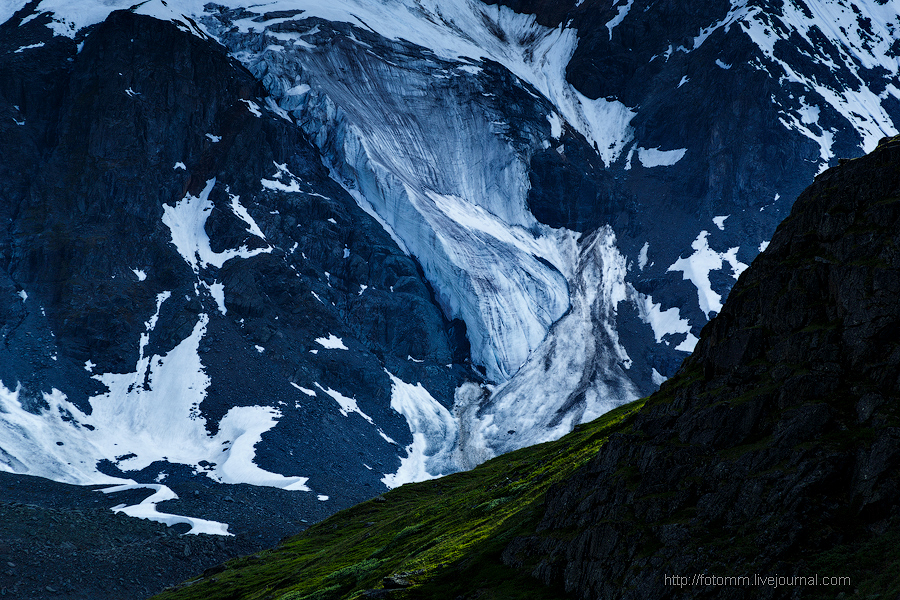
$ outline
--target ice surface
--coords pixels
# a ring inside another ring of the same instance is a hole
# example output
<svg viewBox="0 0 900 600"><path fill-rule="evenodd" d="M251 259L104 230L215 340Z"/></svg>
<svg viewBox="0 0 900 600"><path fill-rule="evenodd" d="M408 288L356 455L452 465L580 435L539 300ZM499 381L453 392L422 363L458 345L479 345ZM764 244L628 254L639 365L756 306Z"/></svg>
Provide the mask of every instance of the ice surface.
<svg viewBox="0 0 900 600"><path fill-rule="evenodd" d="M631 360L619 342L615 327L617 306L628 299L628 287L624 280L627 270L625 257L618 251L611 227L602 227L583 242L576 269L569 283L572 292L570 309L551 328L546 338L532 354L514 378L495 389L483 389L473 384L465 384L457 390L454 411L459 423L459 441L454 457L461 468L469 468L500 453L556 438L570 431L574 425L597 417L618 405L638 397L639 392L627 375Z"/></svg>
<svg viewBox="0 0 900 600"><path fill-rule="evenodd" d="M723 216L719 216L713 217L712 221L719 229L724 231L725 227L724 222L728 219L730 215Z"/></svg>
<svg viewBox="0 0 900 600"><path fill-rule="evenodd" d="M480 124L493 141L485 147L485 135L471 136L468 101L459 106L459 114L448 111L446 123L427 122L405 135L397 135L397 126L415 123L422 111L407 119L389 99L397 95L397 89L352 89L342 96L337 89L314 90L307 81L293 81L282 89L282 98L305 102L314 94L327 94L333 115L336 101L344 114L359 117L347 127L344 153L360 155L361 161L349 161L371 185L358 181L360 206L369 205L393 234L401 228L405 248L413 238L421 240L417 253L449 314L466 319L477 361L486 366L491 377L503 381L516 371L545 335L550 325L569 307L565 279L574 262L572 235L546 230L535 234L536 222L523 206L528 187L527 164L494 132L492 119L486 114ZM578 41L574 29L541 27L532 16L518 14L505 7L489 7L473 0L400 0L387 9L382 1L341 0L324 4L312 0L275 0L265 10L302 9L304 18L318 17L348 23L430 48L438 58L468 62L464 76L477 76L479 60L490 59L500 63L552 101L559 111L550 116L551 135L561 134L563 120L586 136L607 164L614 162L633 136L630 123L635 113L618 101L585 98L565 80L565 69ZM166 212L166 222L173 231L173 242L195 270L242 254L240 250L211 255L202 225L208 191L198 199L188 196ZM53 11L58 25L74 30L102 20L111 9L127 7L117 0L45 0L40 9ZM201 18L205 9L200 0L185 0L174 7L152 0L137 11L184 24L183 14ZM279 49L263 47L262 54L309 51L311 45L300 40L301 32L271 32ZM490 232L456 224L444 208L478 217L478 210L496 217ZM263 186L283 191L300 191L299 181L283 172L277 177L260 181ZM398 221L410 221L411 210L396 210L400 191L425 223L399 228ZM449 157L458 164L442 182L433 180ZM475 249L486 241L493 267L477 258ZM365 85L399 80L374 72ZM250 18L234 23L238 30L260 29ZM469 166L479 154L487 158L480 170ZM371 192L376 189L387 192L379 202ZM431 250L434 244L448 246L436 254ZM383 107L384 115L373 115L372 107ZM454 242L456 230L464 233L461 243ZM392 66L384 61L372 61L389 70ZM498 272L498 264L511 265L505 272ZM490 283L495 276L502 284L497 288ZM234 0L224 6L242 6Z"/></svg>
<svg viewBox="0 0 900 600"><path fill-rule="evenodd" d="M407 457L401 457L401 465L396 473L385 475L381 480L389 489L408 483L426 480L458 470L453 461L452 456L457 437L457 423L448 410L434 399L428 391L420 384L412 385L387 372L392 384L391 408L403 415L406 419L414 440L406 449Z"/></svg>
<svg viewBox="0 0 900 600"><path fill-rule="evenodd" d="M137 277L138 281L142 281L146 280L147 276L146 272L144 270L136 269L132 269L132 271L135 275Z"/></svg>

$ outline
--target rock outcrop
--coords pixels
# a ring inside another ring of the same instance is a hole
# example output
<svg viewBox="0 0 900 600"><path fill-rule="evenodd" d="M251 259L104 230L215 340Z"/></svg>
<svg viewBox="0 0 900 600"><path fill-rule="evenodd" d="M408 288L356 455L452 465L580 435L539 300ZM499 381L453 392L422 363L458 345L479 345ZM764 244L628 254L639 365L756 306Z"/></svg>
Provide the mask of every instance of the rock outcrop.
<svg viewBox="0 0 900 600"><path fill-rule="evenodd" d="M720 314L704 328L696 349L673 378L649 399L629 433L613 436L594 459L567 481L548 491L546 512L535 536L517 539L507 549L503 558L548 583L561 584L578 598L751 598L849 594L863 586L896 558L882 553L874 570L863 556L866 550L897 534L900 523L900 260L900 138L884 139L873 153L826 171L802 194L766 249L739 279ZM759 586L753 576L818 576L820 586ZM838 588L820 588L823 576L850 576L850 583ZM694 579L695 575L749 579ZM670 577L688 576L684 588Z"/></svg>

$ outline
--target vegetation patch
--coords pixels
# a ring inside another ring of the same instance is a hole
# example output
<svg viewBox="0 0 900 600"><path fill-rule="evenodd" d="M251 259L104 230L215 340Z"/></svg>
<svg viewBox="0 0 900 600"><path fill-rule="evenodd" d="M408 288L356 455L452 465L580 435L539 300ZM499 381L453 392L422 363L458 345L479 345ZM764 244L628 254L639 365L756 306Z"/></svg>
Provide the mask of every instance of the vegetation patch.
<svg viewBox="0 0 900 600"><path fill-rule="evenodd" d="M545 491L591 459L612 433L625 431L644 401L639 400L614 410L590 423L581 425L563 439L507 453L467 472L397 488L379 498L342 511L267 552L229 562L225 570L207 578L201 577L154 597L158 600L340 600L366 597L365 593L398 600L410 598L450 599L473 594L484 600L547 600L567 597L562 591L544 587L530 577L503 564L499 556L514 537L532 534L543 513Z"/></svg>

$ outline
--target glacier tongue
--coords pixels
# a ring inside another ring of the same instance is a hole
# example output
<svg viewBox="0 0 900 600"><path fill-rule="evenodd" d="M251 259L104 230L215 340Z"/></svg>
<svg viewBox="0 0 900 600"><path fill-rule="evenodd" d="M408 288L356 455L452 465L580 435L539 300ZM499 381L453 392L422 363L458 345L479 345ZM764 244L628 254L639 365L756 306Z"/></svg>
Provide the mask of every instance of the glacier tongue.
<svg viewBox="0 0 900 600"><path fill-rule="evenodd" d="M551 229L537 222L526 206L529 152L550 135L549 105L533 102L541 127L518 132L503 113L497 96L482 93L484 72L422 55L421 49L401 46L381 48L358 39L362 32L330 30L319 23L316 34L303 39L317 42L313 49L302 46L277 52L267 50L246 60L252 71L266 83L283 109L290 111L323 151L341 184L353 191L421 263L447 315L466 321L474 362L483 366L489 379L504 381L514 374L543 339L550 326L567 310L569 302L567 281L578 247L576 233ZM236 55L246 40L225 35ZM300 95L290 93L301 84L311 88Z"/></svg>
<svg viewBox="0 0 900 600"><path fill-rule="evenodd" d="M474 465L496 454L563 435L575 425L640 395L628 372L631 363L616 334L616 307L629 299L625 282L626 264L610 227L602 228L583 241L580 233L539 224L528 208L530 157L562 134L557 114L583 133L608 165L632 139L628 124L634 114L619 103L584 99L565 81L564 66L573 48L561 43L533 54L533 63L498 52L517 79L486 61L474 65L460 52L451 52L444 37L436 55L403 41L392 41L348 25L309 19L258 34L241 21L237 29L218 33L225 44L266 85L279 107L291 114L322 152L334 178L419 261L447 317L465 320L473 360L498 387L468 384L457 390L452 427L444 414L403 381L394 380L395 409L406 416L414 439L398 472L385 478L388 486ZM526 17L504 21L506 8L497 17L504 27L532 27L535 39L546 39L547 32ZM525 39L524 28L509 39ZM528 83L544 94L543 99L527 87ZM560 30L553 35L563 38L571 33ZM602 149L595 144L603 131Z"/></svg>
<svg viewBox="0 0 900 600"><path fill-rule="evenodd" d="M470 468L498 454L522 447L558 438L568 432L577 424L597 417L621 404L637 398L640 394L626 372L631 367L631 360L620 343L615 327L618 303L628 300L628 286L625 282L626 261L616 247L614 234L608 226L595 231L583 242L575 274L571 282L571 308L553 327L514 378L495 389L478 390L472 383L458 389L454 411L460 421L460 439L455 457L461 468Z"/></svg>

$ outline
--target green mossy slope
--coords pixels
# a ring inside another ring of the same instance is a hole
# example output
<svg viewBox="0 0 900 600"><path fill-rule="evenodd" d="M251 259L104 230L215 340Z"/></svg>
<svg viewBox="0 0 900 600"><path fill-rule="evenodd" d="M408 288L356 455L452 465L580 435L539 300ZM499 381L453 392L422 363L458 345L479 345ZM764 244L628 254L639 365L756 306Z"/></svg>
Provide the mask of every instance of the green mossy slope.
<svg viewBox="0 0 900 600"><path fill-rule="evenodd" d="M335 515L269 551L236 560L206 572L204 576L163 592L156 600L254 600L332 600L369 597L399 599L477 597L481 600L526 598L530 600L566 598L564 591L546 588L526 575L502 564L499 555L514 537L533 532L543 512L545 492L551 484L562 480L594 456L611 434L625 430L644 401L639 400L613 411L592 422L580 426L560 440L522 449L493 459L471 471L401 487Z"/></svg>

